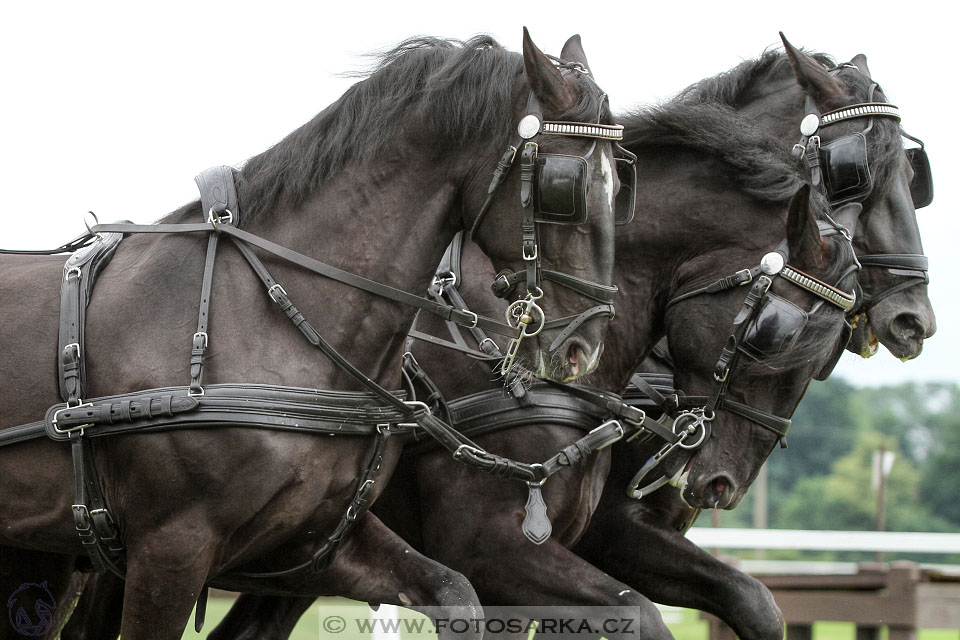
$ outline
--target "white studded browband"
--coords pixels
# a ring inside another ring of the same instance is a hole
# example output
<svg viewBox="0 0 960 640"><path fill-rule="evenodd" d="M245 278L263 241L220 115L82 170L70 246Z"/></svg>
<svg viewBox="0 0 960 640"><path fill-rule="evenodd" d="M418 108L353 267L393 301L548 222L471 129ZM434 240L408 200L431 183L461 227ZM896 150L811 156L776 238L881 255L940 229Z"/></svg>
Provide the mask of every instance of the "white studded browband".
<svg viewBox="0 0 960 640"><path fill-rule="evenodd" d="M856 293L846 293L819 280L785 265L784 265L779 275L846 311L850 311L856 303Z"/></svg>
<svg viewBox="0 0 960 640"><path fill-rule="evenodd" d="M887 103L864 103L847 107L823 114L820 119L820 124L825 125L832 124L844 120L861 117L876 116L886 116L901 119L899 109L894 105Z"/></svg>
<svg viewBox="0 0 960 640"><path fill-rule="evenodd" d="M612 140L619 141L623 139L623 125L588 124L565 122L544 121L541 126L540 133L558 135L587 137L608 140Z"/></svg>

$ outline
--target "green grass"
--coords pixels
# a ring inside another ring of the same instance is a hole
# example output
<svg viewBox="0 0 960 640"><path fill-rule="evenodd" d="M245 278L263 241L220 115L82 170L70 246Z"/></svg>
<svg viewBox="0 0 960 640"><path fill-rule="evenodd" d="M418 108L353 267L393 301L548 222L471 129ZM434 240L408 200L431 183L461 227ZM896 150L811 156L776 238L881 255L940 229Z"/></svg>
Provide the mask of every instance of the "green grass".
<svg viewBox="0 0 960 640"><path fill-rule="evenodd" d="M370 608L365 604L337 598L326 598L311 607L301 619L291 636L291 640L370 640L370 634L359 631L356 627L357 621L368 619ZM707 640L708 624L699 618L699 612L687 609L665 608L662 613L676 640ZM212 598L208 604L206 623L202 633L194 633L192 617L182 640L202 640L225 615L233 601L222 598ZM814 625L813 640L855 640L855 631L853 623L835 622L821 622ZM920 630L917 640L960 640L960 630ZM340 623L333 617L338 617L347 623L347 628L339 633L321 632L321 623ZM432 626L428 624L422 633L404 634L403 640L429 640L436 637L432 631ZM401 610L401 616L405 619L417 619L419 614ZM880 640L886 640L887 635L884 629Z"/></svg>

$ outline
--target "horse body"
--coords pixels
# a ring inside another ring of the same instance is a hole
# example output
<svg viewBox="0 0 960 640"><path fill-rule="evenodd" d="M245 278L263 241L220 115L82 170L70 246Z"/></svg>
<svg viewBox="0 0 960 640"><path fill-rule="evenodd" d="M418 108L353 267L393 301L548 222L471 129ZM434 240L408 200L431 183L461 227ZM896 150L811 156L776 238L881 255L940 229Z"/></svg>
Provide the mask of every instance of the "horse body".
<svg viewBox="0 0 960 640"><path fill-rule="evenodd" d="M405 291L421 291L455 230L473 222L485 198L490 175L533 90L545 114L594 122L604 115L604 100L591 79L575 70L565 75L524 36L524 61L482 38L459 46L437 41L414 41L389 54L383 68L273 149L247 162L237 183L243 229L289 248ZM372 454L372 438L322 436L239 428L122 435L98 440L94 449L99 479L127 551L122 631L125 638L178 638L202 586L227 569L288 567L310 558L339 524L358 487L357 475ZM206 237L175 234L134 236L122 242L94 290L87 314L85 399L190 382L190 346L197 320ZM308 388L354 390L359 384L318 353L293 326L283 323L238 250L221 238L211 291L209 349L204 364L204 383L256 383ZM476 615L476 595L463 577L417 554L373 517L361 519L355 534L366 539L347 539L328 569L260 582L236 577L236 583L278 593L338 594L381 602L457 605ZM10 311L2 328L4 425L21 424L41 415L58 397L55 366L35 363L37 349L56 345L61 259L4 257L3 308ZM414 311L327 280L267 255L262 262L324 336L381 386L397 388L400 375L392 369ZM0 496L0 545L64 554L58 566L68 568L82 552L71 515L72 482L69 446L40 439L0 450L4 489ZM609 285L612 254L612 201L599 187L591 192L592 219L584 226L551 233L566 252L595 251L593 258L578 257L582 275ZM520 264L521 242L509 220L519 218L518 177L514 171L495 197L477 239L501 266ZM376 498L395 466L400 446L389 441L369 501ZM545 150L582 156L591 142L566 138L541 142ZM595 142L587 180L609 184L601 168L611 148ZM454 124L475 127L439 133L434 125L444 107L459 109ZM440 69L455 78L440 78L445 102L429 99L429 74ZM194 203L162 221L168 223L195 221L205 213ZM589 323L590 336L576 338L586 351L599 350L599 321ZM569 311L562 298L544 304L547 314ZM333 130L339 121L353 128L338 139ZM465 87L490 94L454 98ZM583 57L577 37L564 50ZM357 144L323 153L323 144ZM370 111L394 109L378 121ZM544 243L545 265L554 251ZM485 81L457 80L472 73ZM15 332L29 325L29 340Z"/></svg>

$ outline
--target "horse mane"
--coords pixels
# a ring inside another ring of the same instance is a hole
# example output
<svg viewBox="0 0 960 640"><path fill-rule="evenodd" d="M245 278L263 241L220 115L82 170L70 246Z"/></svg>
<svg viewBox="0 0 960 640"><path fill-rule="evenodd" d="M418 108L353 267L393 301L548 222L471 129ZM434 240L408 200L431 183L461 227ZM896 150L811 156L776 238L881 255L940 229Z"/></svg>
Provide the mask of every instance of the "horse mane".
<svg viewBox="0 0 960 640"><path fill-rule="evenodd" d="M636 152L679 147L711 154L730 166L741 188L749 195L762 201L787 202L806 179L783 141L772 138L735 110L758 84L766 78L793 77L789 61L784 51L768 49L755 59L747 60L728 70L690 85L671 99L659 105L639 108L619 118L625 127L624 146ZM874 118L874 135L870 136L871 152L876 159L870 166L876 173L874 194L882 192L888 173L899 166L897 154L902 154L900 128L886 118ZM855 94L865 101L870 80L853 71L843 79ZM826 70L837 67L835 59L823 53L809 52Z"/></svg>
<svg viewBox="0 0 960 640"><path fill-rule="evenodd" d="M303 202L330 177L355 160L380 152L400 135L414 107L444 145L459 147L479 136L511 127L512 92L516 77L523 71L520 55L508 51L489 36L477 36L465 42L427 37L407 39L388 51L375 56L379 60L366 77L352 86L335 102L271 148L247 161L241 171L240 197L246 215L257 216L276 207L281 200L295 206Z"/></svg>
<svg viewBox="0 0 960 640"><path fill-rule="evenodd" d="M378 56L373 69L322 112L263 153L249 159L242 168L239 194L246 216L256 216L277 207L280 202L296 207L314 193L327 179L355 161L370 157L397 143L413 113L428 127L437 145L453 150L481 140L508 140L515 125L515 86L524 69L521 55L507 50L488 35L479 35L465 41L427 37L410 38ZM565 119L594 121L598 106L598 96L578 85L580 101L564 115Z"/></svg>
<svg viewBox="0 0 960 640"><path fill-rule="evenodd" d="M781 142L771 137L727 105L714 102L687 102L678 98L660 105L641 108L618 118L624 126L624 146L638 155L676 147L686 148L713 155L731 167L741 188L749 195L762 201L781 203L789 200L805 180L797 165Z"/></svg>

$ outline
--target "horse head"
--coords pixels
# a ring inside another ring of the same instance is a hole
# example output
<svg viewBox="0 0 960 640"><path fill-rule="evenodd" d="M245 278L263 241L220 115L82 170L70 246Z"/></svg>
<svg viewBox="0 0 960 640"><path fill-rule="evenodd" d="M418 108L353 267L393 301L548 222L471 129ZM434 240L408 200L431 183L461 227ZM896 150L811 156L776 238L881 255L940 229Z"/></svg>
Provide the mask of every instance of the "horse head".
<svg viewBox="0 0 960 640"><path fill-rule="evenodd" d="M615 213L621 181L633 180L628 155L615 144L622 136L622 127L613 124L607 98L593 78L578 35L568 39L558 59L546 56L524 31L523 70L514 88L516 133L509 146L498 140L480 165L470 169L471 176L482 175L464 204L466 227L499 271L493 289L508 302L507 321L520 329L521 337L511 342L502 370L506 373L517 360L542 377L568 382L592 371L600 359L603 335L612 313L616 287L612 286ZM489 182L490 157L500 158L493 182ZM632 212L632 202L620 207ZM508 168L518 162L519 170Z"/></svg>
<svg viewBox="0 0 960 640"><path fill-rule="evenodd" d="M853 202L843 207L830 219L813 214L826 204L804 186L790 202L785 242L762 257L758 266L736 272L742 284L716 292L699 288L674 296L666 316L668 342L675 367L674 385L689 395L680 398L683 411L676 417L675 432L691 427L690 456L676 456L667 473L681 490L684 501L691 507L732 509L738 504L776 443L785 439L790 417L812 379L824 379L836 365L850 334L844 313L853 305L858 266L850 241L862 206Z"/></svg>
<svg viewBox="0 0 960 640"><path fill-rule="evenodd" d="M915 209L928 205L932 199L932 181L924 144L901 129L899 109L889 103L881 87L873 80L864 55L857 55L852 61L830 68L824 61L794 48L781 34L790 66L805 96L806 130L802 131L803 156L819 164L820 185L833 206L854 201L863 204L863 218L869 222L853 242L864 268L860 281L864 295L851 317L854 330L848 349L865 357L875 354L878 340L896 357L906 360L919 356L924 340L936 332L936 320L927 293L927 261L921 245ZM904 149L904 138L921 146Z"/></svg>

